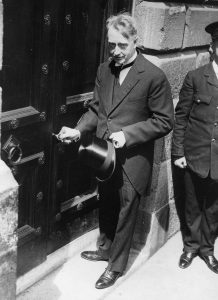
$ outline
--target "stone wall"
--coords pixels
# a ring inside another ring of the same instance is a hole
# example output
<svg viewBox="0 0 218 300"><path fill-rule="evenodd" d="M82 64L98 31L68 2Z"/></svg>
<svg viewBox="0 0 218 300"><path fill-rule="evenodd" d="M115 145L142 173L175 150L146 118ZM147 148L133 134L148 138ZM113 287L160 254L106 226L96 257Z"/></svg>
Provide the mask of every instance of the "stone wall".
<svg viewBox="0 0 218 300"><path fill-rule="evenodd" d="M194 69L208 62L210 58L208 51L211 36L207 34L204 29L207 24L218 20L218 1L174 1L170 2L166 1L150 1L134 0L133 14L136 18L139 32L138 44L144 48L145 57L161 68L167 76L171 86L174 104L178 102L178 95L185 76L189 70ZM168 239L180 229L180 225L175 198L175 191L172 179L171 155L170 153L172 133L164 138L157 141L155 145L155 154L152 178L151 183L146 199L141 204L132 250L146 258L154 254Z"/></svg>
<svg viewBox="0 0 218 300"><path fill-rule="evenodd" d="M16 235L17 223L17 205L18 187L17 183L13 177L11 171L0 158L0 299L5 300L11 300L16 299L16 271L17 249L17 239ZM3 47L2 43L3 37L3 8L2 1L0 1L0 71L2 68L2 51ZM0 86L0 116L1 114L1 88ZM0 146L1 144L1 131L0 133Z"/></svg>
<svg viewBox="0 0 218 300"><path fill-rule="evenodd" d="M5 164L1 159L0 162L0 179L1 177L0 186L0 209L1 213L0 218L0 299L9 300L15 299L16 291L16 271L17 249L17 237L16 233L17 225L17 196L18 187L17 183L13 177L9 168Z"/></svg>

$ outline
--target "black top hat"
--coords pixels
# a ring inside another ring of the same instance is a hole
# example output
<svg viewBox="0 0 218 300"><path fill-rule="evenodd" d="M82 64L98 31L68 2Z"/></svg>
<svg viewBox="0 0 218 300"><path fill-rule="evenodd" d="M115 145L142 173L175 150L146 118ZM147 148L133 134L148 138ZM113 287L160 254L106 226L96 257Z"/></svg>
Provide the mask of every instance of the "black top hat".
<svg viewBox="0 0 218 300"><path fill-rule="evenodd" d="M215 23L212 23L208 25L205 27L205 31L210 34L211 34L212 39L218 39L218 22L213 22Z"/></svg>
<svg viewBox="0 0 218 300"><path fill-rule="evenodd" d="M116 162L116 158L115 149L113 145L110 141L104 140L91 135L86 135L82 137L80 146L79 147L79 158L82 162L84 164L94 169L96 177L99 181L104 181L110 178L114 171Z"/></svg>

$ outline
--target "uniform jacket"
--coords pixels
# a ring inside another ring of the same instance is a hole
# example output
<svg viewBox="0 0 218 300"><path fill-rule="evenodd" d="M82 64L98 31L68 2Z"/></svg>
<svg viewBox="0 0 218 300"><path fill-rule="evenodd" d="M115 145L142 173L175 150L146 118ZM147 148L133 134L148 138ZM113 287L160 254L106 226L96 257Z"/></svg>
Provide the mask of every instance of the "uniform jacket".
<svg viewBox="0 0 218 300"><path fill-rule="evenodd" d="M159 138L165 135L172 129L173 117L173 107L170 88L169 84L163 72L146 59L142 54L138 54L135 62L128 73L121 86L118 96L112 103L114 79L112 68L113 61L108 61L100 65L98 69L93 100L90 105L88 112L82 118L76 128L82 132L96 130L97 137L108 139L111 133L123 130L127 142L123 148L117 150L117 159L119 159L129 179L137 191L142 195L145 191L146 183L150 175L153 153L153 143L154 139Z"/></svg>
<svg viewBox="0 0 218 300"><path fill-rule="evenodd" d="M200 68L189 72L186 77L180 93L180 98L176 110L176 119L173 137L172 155L179 157L181 156L185 156L189 167L200 176L204 178L208 176L209 172L212 179L218 180L218 99L218 80L212 66L212 62Z"/></svg>

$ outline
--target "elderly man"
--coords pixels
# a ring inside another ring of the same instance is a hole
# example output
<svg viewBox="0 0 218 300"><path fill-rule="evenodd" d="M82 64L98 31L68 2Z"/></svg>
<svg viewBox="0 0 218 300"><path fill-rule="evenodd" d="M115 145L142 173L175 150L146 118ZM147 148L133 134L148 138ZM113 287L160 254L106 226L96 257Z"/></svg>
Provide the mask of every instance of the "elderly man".
<svg viewBox="0 0 218 300"><path fill-rule="evenodd" d="M182 268L187 268L198 254L213 272L218 273L218 262L214 256L214 245L218 227L218 21L209 25L205 28L206 32L210 33L212 37L212 41L210 49L214 61L198 69L189 72L186 77L180 93L180 98L176 110L176 119L173 138L172 154L174 158L174 164L178 167L184 169L185 197L185 213L186 229L183 233L184 250L180 258L179 265Z"/></svg>
<svg viewBox="0 0 218 300"><path fill-rule="evenodd" d="M111 178L103 182L99 182L99 194L100 198L99 209L99 222L100 236L98 242L98 249L94 251L85 251L80 255L85 259L96 261L104 260L108 262L108 266L95 285L98 289L106 288L112 285L123 272L126 267L135 225L140 198L144 193L151 174L154 140L165 135L172 129L173 117L173 108L170 87L164 73L150 62L136 49L137 33L135 22L133 18L125 13L110 17L107 21L107 34L110 59L99 66L98 70L93 99L87 112L74 129L63 127L58 136L66 143L80 138L82 133L95 131L97 138L110 139L116 149L116 168Z"/></svg>

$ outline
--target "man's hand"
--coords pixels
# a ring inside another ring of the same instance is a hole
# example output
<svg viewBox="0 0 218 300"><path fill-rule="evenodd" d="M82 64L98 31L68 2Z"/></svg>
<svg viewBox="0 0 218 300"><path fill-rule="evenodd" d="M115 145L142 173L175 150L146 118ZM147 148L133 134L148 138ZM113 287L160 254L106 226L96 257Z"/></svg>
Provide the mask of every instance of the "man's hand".
<svg viewBox="0 0 218 300"><path fill-rule="evenodd" d="M185 157L180 157L182 158L177 159L174 161L174 165L178 167L183 169L186 168L187 164L186 159Z"/></svg>
<svg viewBox="0 0 218 300"><path fill-rule="evenodd" d="M126 141L124 133L121 131L117 132L115 132L110 135L109 139L111 139L113 144L115 148L121 148L125 145Z"/></svg>
<svg viewBox="0 0 218 300"><path fill-rule="evenodd" d="M58 139L67 144L69 144L73 141L76 142L80 139L81 135L80 131L79 130L67 127L63 126L57 136Z"/></svg>

